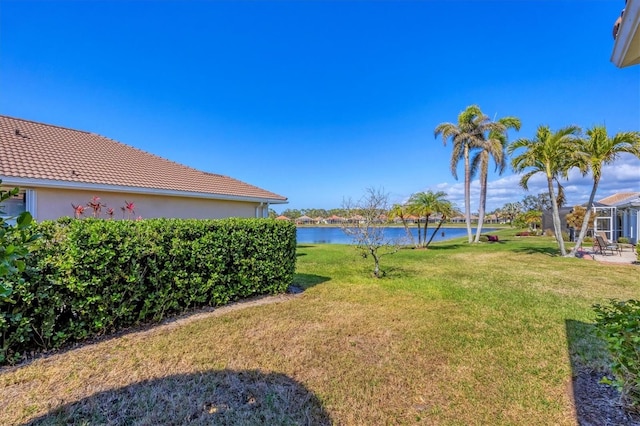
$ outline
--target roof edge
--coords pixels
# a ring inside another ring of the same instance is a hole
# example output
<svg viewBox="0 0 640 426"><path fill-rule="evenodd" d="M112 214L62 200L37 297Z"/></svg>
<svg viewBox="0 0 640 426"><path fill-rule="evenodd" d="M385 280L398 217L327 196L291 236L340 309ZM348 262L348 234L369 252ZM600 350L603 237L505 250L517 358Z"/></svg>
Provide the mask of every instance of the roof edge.
<svg viewBox="0 0 640 426"><path fill-rule="evenodd" d="M612 55L610 60L619 68L623 68L640 63L640 58L636 57L632 58L628 57L629 51L632 45L640 35L638 32L640 24L640 0L629 0L625 6L624 13L614 44Z"/></svg>
<svg viewBox="0 0 640 426"><path fill-rule="evenodd" d="M63 126L56 125L32 120L20 118L2 114L0 114L0 117L2 117L14 120L32 123L35 124L47 126L67 130L79 132L87 134L92 134L92 132L81 130L71 128Z"/></svg>
<svg viewBox="0 0 640 426"><path fill-rule="evenodd" d="M24 186L36 188L68 189L101 191L106 192L122 192L127 191L138 194L151 195L179 196L180 197L231 201L252 202L275 204L287 204L289 200L285 197L280 198L260 197L256 197L233 195L205 193L200 192L171 190L151 188L86 183L68 182L56 180L44 179L19 178L8 176L0 176L3 185L16 186Z"/></svg>

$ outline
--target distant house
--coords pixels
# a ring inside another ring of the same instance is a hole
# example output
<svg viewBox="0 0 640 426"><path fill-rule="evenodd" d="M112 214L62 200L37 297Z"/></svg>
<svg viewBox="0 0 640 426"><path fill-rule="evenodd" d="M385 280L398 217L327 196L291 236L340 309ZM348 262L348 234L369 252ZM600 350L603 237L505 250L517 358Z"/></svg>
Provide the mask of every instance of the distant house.
<svg viewBox="0 0 640 426"><path fill-rule="evenodd" d="M311 217L304 215L300 217L296 219L295 218L295 223L298 224L303 224L307 225L312 223L315 221Z"/></svg>
<svg viewBox="0 0 640 426"><path fill-rule="evenodd" d="M613 30L614 44L611 60L617 67L622 68L640 64L640 0L627 0L626 5L621 14L615 22Z"/></svg>
<svg viewBox="0 0 640 426"><path fill-rule="evenodd" d="M338 215L333 215L325 219L325 223L328 224L341 224L347 221L345 220L347 219L337 216Z"/></svg>
<svg viewBox="0 0 640 426"><path fill-rule="evenodd" d="M0 115L0 177L4 189L18 186L21 190L20 195L5 203L2 210L9 216L27 210L39 221L74 215L73 205L85 206L94 197L100 197L100 203L107 205L102 210L103 218L108 208L114 209L113 218L121 218L125 216L124 202L134 203L135 217L151 218L158 217L186 218L267 217L270 204L285 204L288 198L230 177L198 170L168 160L96 134Z"/></svg>

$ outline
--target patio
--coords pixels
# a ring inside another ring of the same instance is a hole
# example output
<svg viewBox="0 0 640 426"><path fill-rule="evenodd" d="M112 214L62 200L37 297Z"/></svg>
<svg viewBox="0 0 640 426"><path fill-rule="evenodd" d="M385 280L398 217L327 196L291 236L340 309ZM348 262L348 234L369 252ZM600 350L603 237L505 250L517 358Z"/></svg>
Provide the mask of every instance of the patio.
<svg viewBox="0 0 640 426"><path fill-rule="evenodd" d="M623 246L621 253L609 254L603 255L599 253L595 253L594 247L584 247L584 249L581 253L584 259L595 260L599 262L607 263L626 264L633 264L637 262L637 257L635 247L628 245L630 246Z"/></svg>

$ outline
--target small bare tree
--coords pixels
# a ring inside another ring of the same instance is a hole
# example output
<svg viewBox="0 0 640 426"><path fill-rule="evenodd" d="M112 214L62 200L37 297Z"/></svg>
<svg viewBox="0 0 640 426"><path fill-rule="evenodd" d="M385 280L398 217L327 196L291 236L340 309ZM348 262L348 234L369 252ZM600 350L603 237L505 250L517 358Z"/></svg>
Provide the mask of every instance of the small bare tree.
<svg viewBox="0 0 640 426"><path fill-rule="evenodd" d="M354 244L364 258L371 256L374 261L373 276L378 279L386 274L380 268L380 260L383 256L397 252L399 248L399 244L387 238L384 233L386 220L385 216L388 210L388 194L381 189L367 188L364 195L358 202L354 202L350 199L343 201L343 207L347 213L348 221L342 225L343 232L352 238Z"/></svg>

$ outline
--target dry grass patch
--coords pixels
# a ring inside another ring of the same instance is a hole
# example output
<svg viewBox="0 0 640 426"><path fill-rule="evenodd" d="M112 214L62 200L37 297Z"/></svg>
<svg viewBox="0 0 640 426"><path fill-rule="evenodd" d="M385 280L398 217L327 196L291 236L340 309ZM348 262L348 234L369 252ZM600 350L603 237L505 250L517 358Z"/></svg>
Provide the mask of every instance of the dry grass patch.
<svg viewBox="0 0 640 426"><path fill-rule="evenodd" d="M161 418L173 423L268 424L489 424L572 425L576 422L572 396L567 390L572 376L572 348L579 348L582 363L593 362L601 352L587 350L595 340L587 325L592 317L591 304L612 297L630 297L638 292L633 270L619 266L599 266L585 261L550 257L543 251L522 252L517 244L447 248L442 245L424 251L404 250L388 258L389 276L382 280L369 279L367 259L358 258L350 248L338 246L311 246L300 249L297 284L309 288L297 297L201 317L92 344L0 372L0 423L17 424L39 418L47 422L85 421L89 423L154 424ZM568 320L584 326L568 334Z"/></svg>

